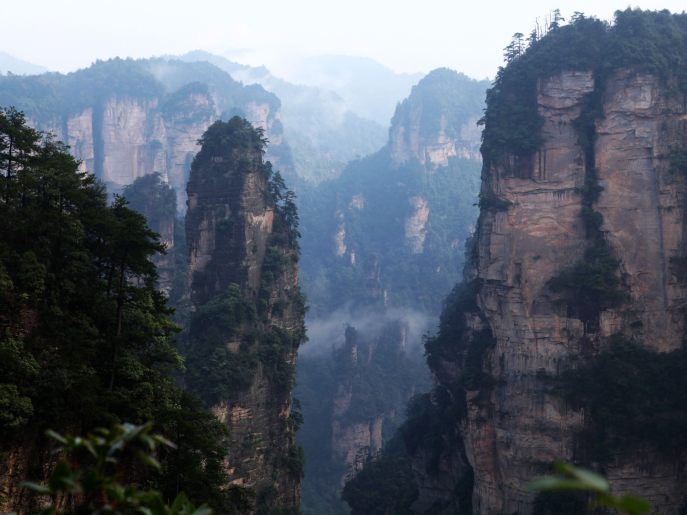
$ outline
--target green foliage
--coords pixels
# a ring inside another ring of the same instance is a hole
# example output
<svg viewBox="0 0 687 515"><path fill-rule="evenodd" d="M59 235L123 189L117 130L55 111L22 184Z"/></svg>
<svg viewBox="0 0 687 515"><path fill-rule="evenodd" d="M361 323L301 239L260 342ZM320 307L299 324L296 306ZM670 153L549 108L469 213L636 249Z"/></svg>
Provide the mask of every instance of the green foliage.
<svg viewBox="0 0 687 515"><path fill-rule="evenodd" d="M478 204L481 210L493 211L494 212L502 211L506 211L513 205L512 202L501 198L493 194L485 193L480 193L479 200Z"/></svg>
<svg viewBox="0 0 687 515"><path fill-rule="evenodd" d="M285 467L289 475L295 480L299 481L303 478L305 463L305 455L302 447L296 445L292 445L289 450L285 460Z"/></svg>
<svg viewBox="0 0 687 515"><path fill-rule="evenodd" d="M158 99L159 113L168 118L172 117L183 123L195 123L202 116L206 119L213 117L217 108L223 117L250 102L268 105L273 113L279 109L280 103L277 97L256 84L245 86L231 78L229 74L206 62L188 63L160 58L146 59L115 59L96 62L89 67L67 74L49 73L33 76L8 75L0 77L0 105L14 105L42 124L55 126L68 117L82 112L88 108L95 108L94 121L98 122L98 111L112 97L141 100ZM190 97L195 94L208 95L215 104L203 107L191 101Z"/></svg>
<svg viewBox="0 0 687 515"><path fill-rule="evenodd" d="M269 332L264 332L259 335L259 345L257 351L258 358L263 365L264 369L277 391L283 394L290 392L294 385L295 375L295 369L289 358L291 354L295 352L302 340L301 336L273 326Z"/></svg>
<svg viewBox="0 0 687 515"><path fill-rule="evenodd" d="M107 421L123 412L132 417L132 408L143 411L153 406L152 393L156 382L164 383L164 368L178 366L180 359L168 338L176 328L167 319L169 312L153 285L157 274L149 256L161 250L157 236L148 229L142 216L128 209L121 198L108 207L103 189L89 176L78 172L76 163L60 144L47 140L40 142L36 133L24 125L23 118L10 112L8 117L3 111L0 116L10 127L0 137L6 144L4 198L0 205L0 214L5 222L0 230L0 261L5 272L1 346L15 357L2 364L2 377L12 377L21 397L30 397L34 405L33 426L49 425L59 428L62 420L81 421L88 428L95 420ZM25 365L42 370L34 379ZM18 362L25 364L23 373L16 369Z"/></svg>
<svg viewBox="0 0 687 515"><path fill-rule="evenodd" d="M427 457L427 471L431 473L438 473L440 460L443 455L453 449L455 444L461 440L458 431L458 424L466 413L466 407L464 399L452 399L451 393L441 388L436 388L432 393L420 394L412 398L408 403L406 414L406 419L399 431L405 447L410 455L414 455L419 450L423 450Z"/></svg>
<svg viewBox="0 0 687 515"><path fill-rule="evenodd" d="M484 358L487 351L495 346L496 341L488 327L484 327L481 331L471 333L464 359L462 373L462 386L467 390L487 390L495 384L495 379L488 373L484 371Z"/></svg>
<svg viewBox="0 0 687 515"><path fill-rule="evenodd" d="M613 496L608 481L602 476L593 471L558 462L555 466L555 475L536 478L530 482L529 487L531 491L542 492L588 492L592 495L594 505L614 509L629 515L646 515L650 510L650 505L646 500L632 495L625 495L621 497Z"/></svg>
<svg viewBox="0 0 687 515"><path fill-rule="evenodd" d="M50 475L47 485L26 482L25 486L40 495L50 496L51 503L40 512L45 515L70 514L112 514L148 513L152 515L211 515L213 511L203 505L196 509L181 492L170 505L165 502L160 492L153 490L143 490L133 484L122 483L121 478L128 476L126 471L134 461L157 470L162 467L154 456L158 446L174 447L172 443L159 435L151 433L152 423L138 426L124 423L115 425L112 429L101 429L85 437L63 436L50 430L47 435L59 442L60 446L57 451L61 456Z"/></svg>
<svg viewBox="0 0 687 515"><path fill-rule="evenodd" d="M542 38L532 38L526 51L513 56L504 68L500 68L493 86L487 93L487 108L482 122L485 126L482 149L485 165L500 164L515 173L517 169L507 156L525 157L537 150L541 144L542 119L537 112L537 82L564 70L592 71L599 86L612 72L621 69L654 74L683 92L687 90L687 73L682 65L685 59L687 14L671 14L666 10L656 12L627 9L616 12L613 26L583 15L575 17L570 24L562 26L558 23Z"/></svg>
<svg viewBox="0 0 687 515"><path fill-rule="evenodd" d="M156 228L160 227L161 223L169 219L174 219L177 209L175 192L173 188L163 181L162 176L158 173L153 173L138 178L131 184L124 188L123 194L132 209L137 211L145 216L149 225Z"/></svg>
<svg viewBox="0 0 687 515"><path fill-rule="evenodd" d="M352 479L346 483L341 496L351 507L351 515L384 515L392 513L396 515L409 515L413 513L410 507L418 496L418 491L413 479L411 463L408 457L391 454L382 454L381 456L366 463L363 469Z"/></svg>
<svg viewBox="0 0 687 515"><path fill-rule="evenodd" d="M202 123L206 120L211 119L216 116L212 104L208 103L204 105L194 101L194 95L198 95L210 97L211 93L210 89L206 83L200 82L190 82L167 96L161 108L163 115L167 118L173 118L177 121L181 121L186 124Z"/></svg>
<svg viewBox="0 0 687 515"><path fill-rule="evenodd" d="M33 414L34 410L32 398L27 394L31 391L24 388L20 389L20 385L29 383L36 378L39 371L38 363L32 354L25 349L22 340L6 334L4 338L0 338L0 360L4 374L0 384L0 434L14 431L26 425Z"/></svg>
<svg viewBox="0 0 687 515"><path fill-rule="evenodd" d="M487 325L481 331L475 331L468 328L466 316L478 313L477 298L479 283L475 280L468 283L459 283L445 300L444 307L440 319L438 334L425 338L425 350L429 366L436 374L441 367L441 361L457 362L461 368L461 375L457 389L479 390L493 385L493 379L483 369L483 359L485 354L496 342Z"/></svg>
<svg viewBox="0 0 687 515"><path fill-rule="evenodd" d="M0 105L13 105L42 122L53 121L62 116L76 114L89 107L101 105L111 96L148 99L162 94L164 90L162 86L140 61L117 58L105 61L97 61L88 68L64 75L57 73L48 73L35 76L22 76L14 75L0 76Z"/></svg>
<svg viewBox="0 0 687 515"><path fill-rule="evenodd" d="M263 168L262 159L267 142L262 129L253 127L246 119L234 115L229 121L225 122L218 120L209 127L198 142L201 146L201 150L197 153L192 164L192 168L208 167L222 174L226 169L228 161L236 160L240 171L246 172L257 169Z"/></svg>
<svg viewBox="0 0 687 515"><path fill-rule="evenodd" d="M462 74L446 68L438 68L428 74L413 87L410 96L401 102L396 111L390 125L407 127L419 124L420 136L431 138L443 130L447 137L461 139L461 130L466 123L478 116L483 107L484 93L488 86L488 81L475 81Z"/></svg>
<svg viewBox="0 0 687 515"><path fill-rule="evenodd" d="M0 427L6 430L11 430L25 425L30 419L33 414L33 404L31 398L26 396L22 396L17 386L13 384L0 384Z"/></svg>
<svg viewBox="0 0 687 515"><path fill-rule="evenodd" d="M283 178L279 171L272 173L271 165L268 161L267 165L268 183L268 187L271 199L275 206L276 217L275 220L274 233L272 237L273 242L282 246L287 245L290 250L295 251L294 258L298 259L300 231L298 230L300 221L296 203L296 197L295 193L287 188Z"/></svg>
<svg viewBox="0 0 687 515"><path fill-rule="evenodd" d="M232 283L226 293L217 296L198 308L191 316L189 331L189 341L186 352L187 366L186 380L189 388L208 404L212 405L247 388L252 384L258 360L250 348L252 341L251 335L243 335L241 331L255 321L256 316L253 306L243 296L238 285ZM227 347L227 342L234 337L240 337L237 349L232 350Z"/></svg>
<svg viewBox="0 0 687 515"><path fill-rule="evenodd" d="M270 303L276 280L284 274L291 263L290 256L292 255L286 253L282 247L274 245L270 245L267 249L264 257L261 272L261 282L258 297L258 310L261 315L267 315L270 307Z"/></svg>
<svg viewBox="0 0 687 515"><path fill-rule="evenodd" d="M201 434L217 435L213 420L201 417L201 408L188 399L176 385L172 373L180 368L182 360L171 339L177 328L169 319L170 311L163 296L154 288L158 273L149 258L163 249L156 234L149 229L143 216L129 208L125 200L117 197L108 205L104 188L90 175L78 172L78 164L60 144L27 127L23 115L12 109L0 111L0 218L0 339L0 452L17 445L32 448L35 461L41 458L48 443L40 436L47 427L62 431L77 427L88 429L127 420L137 424L153 419L162 421L163 431L195 419L184 431L184 442L180 442L179 454L193 455L197 466L189 468L181 484L205 484L216 493L219 483L217 466L223 458L218 449L196 440ZM149 481L169 484L166 473L179 477L172 461L173 451L162 452L163 474ZM43 470L33 460L28 470ZM209 494L208 502L219 505Z"/></svg>
<svg viewBox="0 0 687 515"><path fill-rule="evenodd" d="M563 301L567 304L569 311L569 316L577 317L585 323L592 323L595 328L598 323L598 318L601 311L616 306L626 299L627 295L621 287L621 282L618 276L618 261L612 254L607 244L596 244L586 250L583 259L571 267L564 270L550 280L548 284L552 291L562 294Z"/></svg>
<svg viewBox="0 0 687 515"><path fill-rule="evenodd" d="M612 340L608 348L592 360L562 374L562 391L565 398L576 408L584 408L589 415L589 426L580 436L586 460L608 461L616 451L644 445L648 445L660 452L670 454L677 448L683 448L687 443L687 382L684 371L687 366L687 353L682 350L665 353L659 353L628 342L616 335Z"/></svg>
<svg viewBox="0 0 687 515"><path fill-rule="evenodd" d="M228 446L226 427L209 412L205 408L201 402L187 392L179 391L156 416L156 427L177 444L174 448L165 447L161 448L158 455L161 465L160 472L148 481L162 493L164 499L173 499L181 492L185 492L195 504L205 503L218 513L243 513L240 498L236 493L226 489L225 460Z"/></svg>

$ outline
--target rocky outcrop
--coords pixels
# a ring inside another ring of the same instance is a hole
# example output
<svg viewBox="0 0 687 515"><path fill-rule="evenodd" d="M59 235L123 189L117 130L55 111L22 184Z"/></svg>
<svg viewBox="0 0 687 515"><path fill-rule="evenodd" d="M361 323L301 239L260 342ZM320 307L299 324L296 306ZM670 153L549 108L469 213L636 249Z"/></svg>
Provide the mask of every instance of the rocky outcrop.
<svg viewBox="0 0 687 515"><path fill-rule="evenodd" d="M405 235L406 241L410 248L413 254L421 254L424 249L424 244L427 230L426 227L429 216L429 207L426 199L419 196L415 196L408 199L413 209L412 214L406 219L405 228Z"/></svg>
<svg viewBox="0 0 687 515"><path fill-rule="evenodd" d="M41 77L7 77L5 89L0 83L0 101L5 105L13 105L23 109L34 127L50 132L70 146L71 153L82 162L82 170L92 172L114 192L120 192L123 187L148 174L159 173L177 192L178 208L182 214L186 206L186 186L191 162L199 149L198 139L214 121L236 113L242 114L256 127L261 128L270 142L267 154L269 159L284 172L292 173L290 152L284 140L278 99L257 85L245 87L217 68L207 63L187 63L157 59L135 61L116 59L97 63L86 69L67 75L54 74L50 78L52 96L47 100L35 96L24 98L9 82L22 82L24 87L30 89L40 82ZM82 97L75 97L73 89L78 89Z"/></svg>
<svg viewBox="0 0 687 515"><path fill-rule="evenodd" d="M562 71L537 83L537 109L542 122L540 148L528 159L509 155L489 161L483 172L482 197L500 201L483 205L477 230L473 264L466 273L476 286L475 306L464 311L463 343L487 326L494 340L481 351L478 369L491 379L480 384L464 382L469 363L452 351L432 366L440 384L448 388L462 380L467 410L460 424L467 459L474 473L472 500L474 514L531 513L533 496L526 488L533 476L547 472L552 461L586 461L580 451L582 431L592 422L590 414L568 402L550 382L564 371L584 364L584 360L603 352L618 335L653 350L665 352L680 349L685 337L684 304L687 290L670 267L685 254L685 181L671 169L668 156L675 145L684 145L686 112L683 100L655 76L623 70L616 71L600 83L591 71ZM604 466L615 492L640 494L647 498L656 512L676 515L685 498L683 483L685 449L678 449L668 458L640 444L633 448L616 450ZM602 222L596 245L607 245L620 264L616 273L626 294L623 301L602 307L595 321L571 308L551 284L575 263L585 263L590 245L589 217ZM582 122L594 102L600 102L601 109L589 127L595 136L585 141L581 136ZM590 203L590 184L603 188Z"/></svg>
<svg viewBox="0 0 687 515"><path fill-rule="evenodd" d="M526 510L531 496L525 488L533 473L533 464L546 464L572 455L574 430L581 427L582 415L566 407L557 396L548 395L537 376L540 372L556 373L569 355L579 351L579 339L585 334L582 322L562 315L554 300L545 296L547 282L558 272L581 257L585 247L585 232L580 216L582 201L579 191L585 180L584 153L577 143L577 134L571 122L579 117L585 96L594 89L592 73L565 73L543 82L539 92L539 111L544 119L543 133L544 142L526 178L505 176L498 168L490 171L492 192L514 204L508 211L483 212L479 227L477 275L484 285L479 292L479 304L496 340L496 346L489 356L496 361L484 365L496 376L509 378L504 384L496 387L487 407L481 406L477 396L468 396L469 410L464 432L468 456L475 472L474 507L476 513L496 513ZM496 420L489 413L510 412Z"/></svg>
<svg viewBox="0 0 687 515"><path fill-rule="evenodd" d="M113 96L108 99L103 107L88 108L81 113L67 118L65 131L57 131L57 137L69 142L73 155L82 162L82 170L92 171L114 191L118 191L138 178L151 173L159 173L177 192L177 203L182 212L186 203L185 193L191 161L199 149L198 141L207 127L222 116L222 112L210 93L188 93L185 105L186 112L180 111L165 112L157 108L163 99L141 99ZM273 135L274 122L279 116L266 104L257 104L251 101L245 107L247 112L252 113L255 126L264 129L273 145L279 146L283 138L280 131Z"/></svg>
<svg viewBox="0 0 687 515"><path fill-rule="evenodd" d="M446 116L441 115L438 130L435 134L422 135L420 121L422 114L421 110L417 109L408 113L409 125L400 125L392 126L389 143L392 158L397 164L402 164L412 160L416 160L429 167L447 166L451 157L458 157L469 159L479 159L479 135L470 129L477 124L477 118L471 119L458 129L458 138L447 135L447 121Z"/></svg>
<svg viewBox="0 0 687 515"><path fill-rule="evenodd" d="M252 490L256 495L256 509L294 508L299 505L302 465L295 441L295 424L291 415L291 391L297 347L304 335L304 308L298 285L296 234L292 201L279 176L272 176L271 168L263 162L264 139L247 121L234 116L228 123L216 122L203 136L203 147L193 162L188 188L188 209L186 220L192 302L194 307L189 338L189 386L203 397L213 412L227 427L230 441L227 468L231 485ZM202 317L219 302L220 308L209 318ZM226 382L218 384L207 376L226 377ZM206 347L212 335L220 335L211 348Z"/></svg>
<svg viewBox="0 0 687 515"><path fill-rule="evenodd" d="M410 322L401 318L380 314L364 322L365 330L359 331L351 326L346 328L344 344L333 353L336 369L332 388L333 394L329 411L331 432L330 437L330 462L335 465L336 475L330 479L342 487L368 462L380 453L386 441L399 424L405 401L417 392L425 383L421 364L409 348Z"/></svg>

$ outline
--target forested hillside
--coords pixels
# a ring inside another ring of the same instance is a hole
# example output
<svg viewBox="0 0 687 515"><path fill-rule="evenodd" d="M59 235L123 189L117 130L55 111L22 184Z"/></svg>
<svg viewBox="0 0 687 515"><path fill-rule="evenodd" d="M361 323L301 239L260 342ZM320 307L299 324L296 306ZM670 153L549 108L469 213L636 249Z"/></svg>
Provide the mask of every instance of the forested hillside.
<svg viewBox="0 0 687 515"><path fill-rule="evenodd" d="M128 480L159 490L161 499L170 502L184 490L195 504L207 504L218 513L262 513L275 507L298 512L301 457L294 441L296 423L289 415L296 349L303 336L303 306L296 277L298 214L281 176L262 161L265 143L262 133L237 116L225 124L218 122L207 130L192 170L191 205L187 226L191 243L191 297L195 310L187 328L175 325L153 260L163 265L171 287L175 262L163 256L166 247L141 214L129 208L127 199L116 195L110 204L104 186L84 171L63 144L27 126L23 113L9 108L0 113L0 164L3 174L0 209L3 219L0 252L0 298L3 303L0 372L0 435L1 509L32 513L45 501L21 486L22 480L45 481L54 465L62 472L50 478L50 488L56 488L64 467L51 452L55 443L44 435L47 430L83 435L119 423L144 424L153 420L155 429L177 445L159 452L157 472L129 464ZM223 208L208 202L203 193L206 182L215 185L221 155L234 158L221 167L230 190L233 218L217 221L215 273L244 258L253 246L237 232L223 232L231 224L244 225L243 217L261 216L271 221L246 230L259 242L249 279L219 273L216 290L202 279L210 273L206 262L198 263L195 223ZM153 174L125 189L128 196L159 227L174 232L174 193ZM252 410L257 421L248 427L222 415L222 410ZM245 455L258 452L257 463L267 462L269 476L261 479ZM252 443L261 432L281 435L264 449ZM247 388L259 389L271 402L240 396ZM222 351L223 335L232 335L240 349ZM285 477L279 489L271 485L271 475ZM212 162L209 177L202 178L202 168ZM269 432L262 424L271 419ZM245 182L247 188L231 189Z"/></svg>

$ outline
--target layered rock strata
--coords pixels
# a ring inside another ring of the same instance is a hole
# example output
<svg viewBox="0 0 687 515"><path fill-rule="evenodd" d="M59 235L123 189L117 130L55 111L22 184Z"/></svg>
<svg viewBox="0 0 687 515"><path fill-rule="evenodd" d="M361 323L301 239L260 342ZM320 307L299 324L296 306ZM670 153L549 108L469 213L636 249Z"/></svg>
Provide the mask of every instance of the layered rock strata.
<svg viewBox="0 0 687 515"><path fill-rule="evenodd" d="M529 160L510 156L490 162L483 172L482 197L500 201L481 210L472 265L467 270L468 279L477 285L476 309L465 310L466 340L487 326L494 343L483 352L479 365L480 372L492 378L489 382L465 387L466 413L460 425L467 459L474 473L472 508L476 514L531 513L534 497L526 487L533 476L548 472L551 462L583 459L579 452L581 431L590 423L589 414L571 404L552 386L551 379L578 365L580 359L602 353L616 334L657 352L680 350L685 337L685 285L674 271L674 263L685 255L685 179L672 169L668 157L676 146L686 145L684 100L655 75L619 70L599 82L591 71L564 71L538 82L536 106L542 121L542 143ZM553 280L576 263L583 262L592 242L583 215L589 203L590 176L600 188L590 207L602 216L599 237L619 263L617 273L626 296L615 305L603 307L594 321L570 309L551 285ZM684 500L684 450L676 449L672 456L657 454L647 445L615 452L604 468L616 494L636 493L645 497L657 513L677 514ZM433 367L440 385L450 388L465 373L466 361L449 358ZM580 123L592 102L600 102L601 110L592 122L593 137L587 147L580 135Z"/></svg>
<svg viewBox="0 0 687 515"><path fill-rule="evenodd" d="M217 122L205 133L203 147L193 163L188 188L188 209L186 217L186 231L189 256L191 302L197 312L232 290L242 306L243 318L221 323L217 330L226 336L218 351L228 353L224 363L241 363L234 374L246 374L244 385L209 385L222 394L205 397L212 411L227 427L229 438L227 469L231 485L253 490L256 495L256 509L296 508L300 501L300 467L295 438L295 425L291 416L291 391L297 347L304 335L304 307L298 284L297 251L294 226L290 225L287 203L282 205L280 184L271 180L271 168L263 161L264 139L247 121L235 117L227 123ZM202 343L191 326L190 352ZM189 367L210 365L190 360ZM240 317L225 311L217 316Z"/></svg>

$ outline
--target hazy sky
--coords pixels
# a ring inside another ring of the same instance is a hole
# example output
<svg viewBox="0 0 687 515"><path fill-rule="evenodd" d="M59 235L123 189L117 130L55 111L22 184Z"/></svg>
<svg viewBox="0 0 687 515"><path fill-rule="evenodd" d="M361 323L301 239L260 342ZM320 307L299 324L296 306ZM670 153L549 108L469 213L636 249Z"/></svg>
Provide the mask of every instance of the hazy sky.
<svg viewBox="0 0 687 515"><path fill-rule="evenodd" d="M425 72L440 66L447 66L477 78L493 77L502 60L502 50L514 32L529 33L537 17L542 19L557 6L566 18L575 10L604 19L611 19L614 11L629 6L680 12L687 7L684 0L652 0L632 2L609 0L546 1L542 0L497 1L487 0L239 0L20 0L3 2L2 13L4 22L0 36L0 49L23 59L60 71L68 71L86 66L96 59L118 56L145 57L162 54L181 53L198 48L230 56L248 64L265 64L278 74L288 77L290 60L306 55L335 54L369 56L398 71Z"/></svg>

